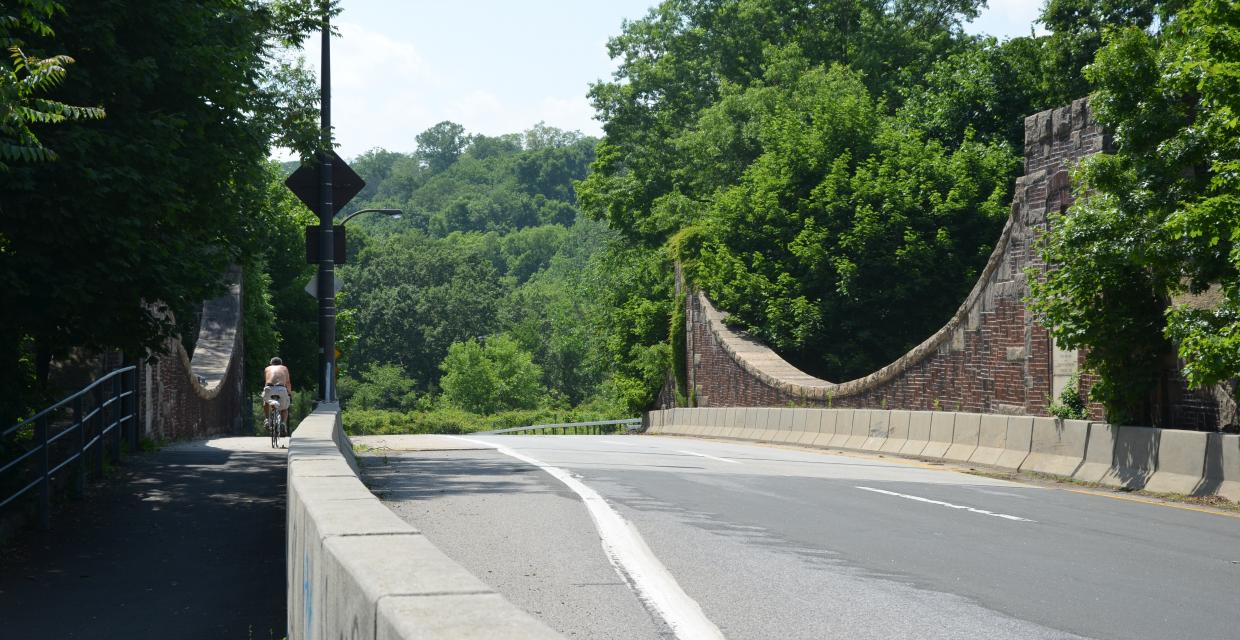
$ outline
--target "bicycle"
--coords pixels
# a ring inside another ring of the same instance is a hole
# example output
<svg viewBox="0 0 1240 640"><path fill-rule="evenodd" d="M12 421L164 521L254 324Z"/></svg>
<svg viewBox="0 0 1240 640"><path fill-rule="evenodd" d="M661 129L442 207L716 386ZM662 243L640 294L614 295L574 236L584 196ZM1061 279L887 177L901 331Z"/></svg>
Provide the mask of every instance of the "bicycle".
<svg viewBox="0 0 1240 640"><path fill-rule="evenodd" d="M273 395L265 399L265 403L269 409L265 421L265 425L271 437L271 444L272 448L280 448L279 443L279 437L287 437L287 426L282 415L281 408L281 402L278 396Z"/></svg>

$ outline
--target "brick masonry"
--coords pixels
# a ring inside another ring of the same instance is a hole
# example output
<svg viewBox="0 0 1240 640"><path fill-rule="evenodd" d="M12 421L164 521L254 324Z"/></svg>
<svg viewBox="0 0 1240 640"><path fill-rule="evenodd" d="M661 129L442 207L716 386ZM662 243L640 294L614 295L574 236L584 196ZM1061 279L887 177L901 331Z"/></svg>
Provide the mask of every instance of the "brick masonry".
<svg viewBox="0 0 1240 640"><path fill-rule="evenodd" d="M170 339L165 345L165 354L139 368L139 423L147 437L163 440L197 439L240 433L244 406L243 337L241 329L241 296L240 271L235 271L229 275L232 284L228 293L216 299L204 302L202 323L193 356L185 351L180 340Z"/></svg>
<svg viewBox="0 0 1240 640"><path fill-rule="evenodd" d="M891 364L863 378L841 383L826 382L797 370L765 346L726 326L722 314L700 292L686 297L686 353L689 382L697 406L821 406L956 411L1046 416L1050 401L1079 368L1084 354L1056 349L1047 331L1036 323L1023 302L1028 293L1025 269L1045 270L1036 248L1037 239L1048 229L1050 215L1064 211L1073 203L1068 170L1081 158L1109 149L1110 139L1092 115L1083 98L1066 107L1037 113L1025 120L1025 175L1017 179L1009 220L977 284L949 322L928 339ZM1176 372L1170 374L1166 396L1168 426L1213 430L1236 419L1234 401L1228 408L1226 390L1190 391ZM1090 404L1091 418L1104 419L1101 405ZM1092 382L1089 376L1082 376L1083 393ZM660 404L667 406L667 394L660 394Z"/></svg>

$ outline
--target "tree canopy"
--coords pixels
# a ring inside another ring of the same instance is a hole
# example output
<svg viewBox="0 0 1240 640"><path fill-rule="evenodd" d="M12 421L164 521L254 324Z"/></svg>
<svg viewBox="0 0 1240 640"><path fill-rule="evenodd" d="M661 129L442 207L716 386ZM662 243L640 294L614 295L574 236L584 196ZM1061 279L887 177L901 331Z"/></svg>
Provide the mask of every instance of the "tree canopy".
<svg viewBox="0 0 1240 640"><path fill-rule="evenodd" d="M1078 202L1052 225L1043 256L1058 267L1033 289L1036 305L1059 342L1068 347L1087 347L1087 364L1102 376L1092 391L1115 421L1160 420L1151 414L1150 393L1164 371L1163 359L1173 343L1187 364L1183 374L1193 386L1211 385L1240 375L1240 184L1235 176L1240 164L1240 91L1240 8L1222 0L1195 0L1164 16L1155 31L1133 26L1102 31L1103 46L1084 73L1097 88L1092 103L1099 121L1114 132L1115 152L1091 156L1077 172ZM1214 292L1204 303L1172 302L1178 295Z"/></svg>
<svg viewBox="0 0 1240 640"><path fill-rule="evenodd" d="M46 356L72 347L119 349L138 357L176 331L161 307L183 314L219 291L226 268L252 254L266 232L251 215L267 194L267 157L272 144L289 147L309 155L318 144L316 90L311 77L284 59L284 46L296 45L320 22L319 3L302 0L62 0L63 13L46 17L52 29L23 37L26 55L53 61L45 51L68 51L77 55L73 71L46 98L68 105L100 105L108 118L53 127L35 126L41 144L57 152L60 162L13 166L0 189L0 275L9 287L0 326L0 370L6 390L20 386L20 361L30 341Z"/></svg>

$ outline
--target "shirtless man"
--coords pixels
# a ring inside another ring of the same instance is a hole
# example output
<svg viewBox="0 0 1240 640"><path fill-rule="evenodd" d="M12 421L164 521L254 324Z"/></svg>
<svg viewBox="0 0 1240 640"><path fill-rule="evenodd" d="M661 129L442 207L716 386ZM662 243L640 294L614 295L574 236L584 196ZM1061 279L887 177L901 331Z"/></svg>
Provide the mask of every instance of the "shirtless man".
<svg viewBox="0 0 1240 640"><path fill-rule="evenodd" d="M285 425L288 425L288 408L290 404L292 392L291 378L288 368L282 364L282 360L278 356L270 359L270 366L266 367L264 372L265 384L263 391L263 408L265 417L269 414L270 408L265 400L274 395L279 395L281 403L281 414Z"/></svg>

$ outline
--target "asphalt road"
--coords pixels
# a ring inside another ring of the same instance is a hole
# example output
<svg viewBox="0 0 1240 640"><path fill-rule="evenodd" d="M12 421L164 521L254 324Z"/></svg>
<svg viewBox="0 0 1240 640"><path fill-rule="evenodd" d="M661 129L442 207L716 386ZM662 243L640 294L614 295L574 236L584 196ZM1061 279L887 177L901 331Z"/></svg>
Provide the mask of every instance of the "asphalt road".
<svg viewBox="0 0 1240 640"><path fill-rule="evenodd" d="M272 451L269 439L236 437L171 445L155 453L128 457L120 468L122 475L94 489L86 501L71 503L53 516L51 532L30 531L0 552L0 638L18 640L82 638L99 639L275 640L286 636L285 556L284 551L286 451Z"/></svg>
<svg viewBox="0 0 1240 640"><path fill-rule="evenodd" d="M629 567L612 555L591 504L555 474L568 474L628 522L680 589L722 636L735 640L781 638L961 638L1240 639L1240 519L1228 515L1055 488L1018 484L907 461L750 444L655 436L479 436L464 440L438 436L438 445L462 450L396 451L379 448L363 458L370 487L446 552L510 599L571 638L631 638L712 637L678 625ZM377 445L406 449L397 437Z"/></svg>

